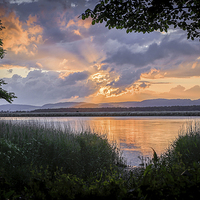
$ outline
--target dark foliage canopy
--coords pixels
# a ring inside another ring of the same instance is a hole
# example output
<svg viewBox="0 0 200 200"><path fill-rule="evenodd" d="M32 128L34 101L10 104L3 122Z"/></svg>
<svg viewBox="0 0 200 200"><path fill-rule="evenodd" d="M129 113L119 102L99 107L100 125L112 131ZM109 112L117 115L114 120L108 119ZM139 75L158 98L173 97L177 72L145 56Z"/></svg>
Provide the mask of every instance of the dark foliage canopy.
<svg viewBox="0 0 200 200"><path fill-rule="evenodd" d="M13 99L13 98L17 98L13 92L7 92L6 90L2 89L2 87L1 86L7 84L3 79L0 79L0 95L0 99L5 99L7 102L12 103ZM3 46L3 43L1 38L0 41L0 58L2 59L5 53L5 51L2 46ZM2 25L1 20L0 21L0 32L4 27Z"/></svg>
<svg viewBox="0 0 200 200"><path fill-rule="evenodd" d="M174 28L178 27L183 30L187 32L187 38L194 40L194 38L200 38L200 0L100 0L93 10L88 9L81 15L83 20L89 17L93 18L92 19L92 24L105 22L108 28L126 29L127 33L134 31L135 32L139 32L148 33L157 30L163 31L167 32L169 28Z"/></svg>
<svg viewBox="0 0 200 200"><path fill-rule="evenodd" d="M0 58L2 59L5 53L5 49L4 51L2 47L3 45L3 43L1 37L0 39ZM1 19L0 22L0 31L4 28L6 28L2 26Z"/></svg>
<svg viewBox="0 0 200 200"><path fill-rule="evenodd" d="M8 83L5 83L3 79L0 79L0 99L5 99L7 102L12 103L13 99L13 98L17 98L13 92L7 92L6 90L2 89L2 87L1 86L6 84Z"/></svg>

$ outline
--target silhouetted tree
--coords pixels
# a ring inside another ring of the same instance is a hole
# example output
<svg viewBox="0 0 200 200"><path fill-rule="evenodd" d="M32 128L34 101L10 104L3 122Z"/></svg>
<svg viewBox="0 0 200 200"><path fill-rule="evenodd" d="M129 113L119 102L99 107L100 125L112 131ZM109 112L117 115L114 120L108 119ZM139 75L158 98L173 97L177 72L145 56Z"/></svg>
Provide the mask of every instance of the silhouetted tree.
<svg viewBox="0 0 200 200"><path fill-rule="evenodd" d="M13 98L17 98L13 92L10 92L10 93L3 89L2 88L1 86L7 84L3 79L0 79L0 99L5 99L7 102L12 103L13 99ZM2 46L3 46L3 43L1 38L0 41L0 58L2 59L5 53L5 51ZM0 31L4 28L6 28L2 26L1 19L0 22Z"/></svg>
<svg viewBox="0 0 200 200"><path fill-rule="evenodd" d="M5 99L7 102L12 103L13 99L13 98L17 98L13 92L7 92L6 90L2 89L2 87L1 86L6 84L8 83L5 83L3 79L0 79L0 99Z"/></svg>
<svg viewBox="0 0 200 200"><path fill-rule="evenodd" d="M187 39L191 38L193 40L200 37L200 0L100 0L93 10L88 9L81 15L83 20L89 17L93 18L92 19L92 24L105 22L107 27L110 29L113 28L121 29L125 28L128 33L133 31L147 33L155 31L153 30L158 30L167 32L170 27L178 27L183 30L187 32Z"/></svg>
<svg viewBox="0 0 200 200"><path fill-rule="evenodd" d="M0 40L0 58L2 59L5 53L5 51L2 46L3 46L3 43L1 37ZM2 26L1 19L0 21L0 31L6 27L4 27Z"/></svg>

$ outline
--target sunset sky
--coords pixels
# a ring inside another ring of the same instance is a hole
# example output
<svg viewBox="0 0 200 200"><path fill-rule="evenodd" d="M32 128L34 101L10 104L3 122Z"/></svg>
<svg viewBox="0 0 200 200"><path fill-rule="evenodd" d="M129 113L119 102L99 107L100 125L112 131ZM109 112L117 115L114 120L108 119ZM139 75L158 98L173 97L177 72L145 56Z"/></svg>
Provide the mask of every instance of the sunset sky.
<svg viewBox="0 0 200 200"><path fill-rule="evenodd" d="M138 33L132 33L126 34L126 30L107 29L104 23L91 26L91 19L83 20L77 17L88 8L93 8L98 0L89 1L79 0L0 0L0 18L5 28L0 34L4 44L3 47L6 51L5 57L0 60L0 79L3 78L8 84L2 88L10 92L14 92L18 98L14 100L13 104L19 104L42 105L48 103L64 102L68 101L100 103L103 102L138 101L149 99L161 98L174 99L179 98L192 100L200 98L200 43L198 39L194 40L187 40L186 32L176 29L171 29L166 33L162 33L158 31L148 34ZM4 100L0 100L0 105L8 103Z"/></svg>

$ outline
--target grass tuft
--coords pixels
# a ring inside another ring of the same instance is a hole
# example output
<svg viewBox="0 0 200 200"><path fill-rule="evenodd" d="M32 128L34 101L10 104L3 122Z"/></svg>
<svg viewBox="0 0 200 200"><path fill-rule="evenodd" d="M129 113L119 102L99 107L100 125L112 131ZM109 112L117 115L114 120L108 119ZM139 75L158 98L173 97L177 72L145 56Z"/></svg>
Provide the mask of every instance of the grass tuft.
<svg viewBox="0 0 200 200"><path fill-rule="evenodd" d="M37 122L25 122L21 123L8 121L0 121L0 196L4 199L48 199L52 200L57 199L101 199L130 200L134 199L138 200L145 199L151 200L158 199L168 200L175 199L179 200L190 199L196 200L196 197L200 195L200 127L199 123L195 122L182 129L179 135L162 155L159 157L152 147L153 158L141 158L142 163L141 167L131 169L121 170L118 166L124 166L125 163L115 143L110 143L105 136L94 133L89 130L76 133L72 132L70 127L57 127L53 124L41 124Z"/></svg>
<svg viewBox="0 0 200 200"><path fill-rule="evenodd" d="M167 165L172 165L175 163L183 163L187 167L192 167L194 162L196 163L200 163L200 126L199 122L194 121L184 125L180 131L178 136L171 144L168 148L161 156L161 160Z"/></svg>
<svg viewBox="0 0 200 200"><path fill-rule="evenodd" d="M64 128L56 126L53 124L26 121L22 122L12 121L0 121L0 150L1 176L2 176L11 181L15 182L15 180L19 181L23 183L28 181L30 177L30 166L33 168L38 168L42 166L45 168L48 166L48 170L53 174L58 168L62 168L63 173L75 175L80 178L87 179L92 174L102 170L105 167L108 171L111 166L115 167L118 163L124 166L125 162L122 157L119 149L116 144L109 142L105 135L99 135L89 130L78 133L71 132L72 129L69 126Z"/></svg>

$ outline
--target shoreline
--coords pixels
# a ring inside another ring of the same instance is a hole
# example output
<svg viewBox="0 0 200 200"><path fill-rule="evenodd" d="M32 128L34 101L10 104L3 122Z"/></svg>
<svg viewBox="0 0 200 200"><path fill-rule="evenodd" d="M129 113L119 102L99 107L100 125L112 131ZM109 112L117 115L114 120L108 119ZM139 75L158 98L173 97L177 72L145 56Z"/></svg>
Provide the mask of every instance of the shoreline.
<svg viewBox="0 0 200 200"><path fill-rule="evenodd" d="M200 111L141 111L131 112L125 111L127 112L2 112L0 113L0 117L102 117L100 116L105 117L126 116L200 116Z"/></svg>

